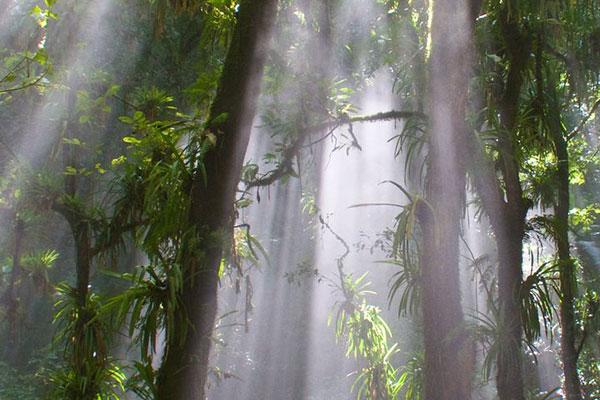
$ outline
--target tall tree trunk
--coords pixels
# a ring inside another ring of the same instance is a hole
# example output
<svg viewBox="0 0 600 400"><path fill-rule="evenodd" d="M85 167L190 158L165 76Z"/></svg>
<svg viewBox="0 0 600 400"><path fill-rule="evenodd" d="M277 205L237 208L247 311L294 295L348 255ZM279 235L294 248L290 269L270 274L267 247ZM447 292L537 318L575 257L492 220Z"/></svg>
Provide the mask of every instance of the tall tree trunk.
<svg viewBox="0 0 600 400"><path fill-rule="evenodd" d="M498 290L500 315L497 321L501 343L497 361L497 385L498 395L501 400L524 400L524 389L522 375L521 357L522 349L522 326L520 318L520 309L519 294L522 278L522 242L524 235L524 225L527 208L522 200L516 204L505 200L505 194L500 186L494 166L477 138L472 135L467 142L468 156L470 160L469 170L472 181L479 195L495 236L498 255Z"/></svg>
<svg viewBox="0 0 600 400"><path fill-rule="evenodd" d="M517 217L519 208L508 205L510 216L502 230L500 236L496 233L500 230L494 227L494 231L497 235L497 242L499 269L498 274L498 287L500 318L498 325L500 329L501 345L498 356L497 389L500 400L524 400L524 388L522 374L522 326L520 312L520 299L519 295L522 279L522 242L524 235L522 217Z"/></svg>
<svg viewBox="0 0 600 400"><path fill-rule="evenodd" d="M463 161L467 91L469 76L472 35L472 22L468 5L466 0L444 1L434 1L432 28L432 46L430 76L429 104L431 111L430 141L425 201L419 205L419 216L423 230L423 251L421 256L425 344L425 400L464 400L471 397L471 378L473 370L474 350L465 329L461 302L459 272L459 247L460 227L463 214L466 167Z"/></svg>
<svg viewBox="0 0 600 400"><path fill-rule="evenodd" d="M522 344L522 327L520 317L519 291L522 279L522 242L524 235L524 227L526 208L523 201L516 204L505 201L503 192L499 183L494 166L477 138L472 137L466 142L470 159L470 171L471 178L481 199L485 211L489 218L496 240L498 256L498 291L500 313L498 323L500 339L500 349L497 362L497 385L498 395L501 400L524 400L524 391L521 362Z"/></svg>
<svg viewBox="0 0 600 400"><path fill-rule="evenodd" d="M277 0L246 0L241 3L237 21L216 96L211 108L208 126L209 131L216 136L216 144L205 156L203 162L205 173L199 167L191 190L189 219L196 237L187 248L182 261L184 268L184 282L181 295L183 307L191 326L174 326L174 339L167 349L159 375L157 400L203 400L207 376L211 340L217 309L218 274L225 240L231 233L234 217L234 200L259 95L262 74L267 55L270 33L275 20L277 5Z"/></svg>
<svg viewBox="0 0 600 400"><path fill-rule="evenodd" d="M575 264L570 256L568 232L569 196L569 161L566 141L561 132L552 133L558 166L558 197L554 210L557 224L556 243L559 264L561 295L559 307L561 326L561 358L565 378L564 387L567 400L582 400L581 388L577 368L578 356L575 345L576 333L576 322L574 308L574 301L576 288L575 271Z"/></svg>
<svg viewBox="0 0 600 400"><path fill-rule="evenodd" d="M519 165L515 155L514 132L517 127L518 105L523 82L523 74L527 65L530 47L528 38L519 24L516 0L509 0L504 3L500 16L501 31L509 62L509 68L503 92L497 103L500 116L500 126L498 144L500 173L505 187L501 188L494 166L474 137L469 140L469 152L472 159L471 166L471 176L490 221L496 239L498 255L498 275L499 317L498 324L500 339L497 363L497 389L500 400L524 400L524 387L522 375L522 330L520 298L520 291L522 280L522 245L528 202L524 199L519 174Z"/></svg>
<svg viewBox="0 0 600 400"><path fill-rule="evenodd" d="M66 219L70 227L75 246L76 266L76 287L79 305L84 308L89 287L90 273L92 257L90 247L91 247L90 226L86 216L81 214L79 210L72 206L67 204L55 205L55 209ZM68 109L70 113L65 123L64 137L69 140L74 140L79 132L78 122L75 122L76 96L76 90L78 90L80 83L78 78L72 78L70 81L71 89L68 91L66 100ZM80 170L82 167L80 160L78 147L63 144L63 160L65 168L70 167ZM79 185L79 178L77 174L67 174L65 177L64 189L65 195L76 201L77 198L81 196Z"/></svg>
<svg viewBox="0 0 600 400"><path fill-rule="evenodd" d="M517 125L519 98L523 83L523 74L528 61L530 47L528 38L519 25L516 0L509 0L505 4L500 17L500 23L510 65L503 95L498 105L500 114L500 129L499 146L501 170L504 179L506 200L503 216L492 221L497 243L499 267L498 276L498 291L499 299L501 339L502 347L498 357L497 389L500 400L524 400L524 388L522 374L522 328L520 298L520 290L522 283L522 245L526 216L528 207L523 195L519 174L519 168L513 136Z"/></svg>
<svg viewBox="0 0 600 400"><path fill-rule="evenodd" d="M559 311L561 326L561 358L564 376L564 390L566 400L583 400L581 386L577 370L578 356L576 348L576 318L574 308L576 289L576 277L575 264L570 256L570 245L568 233L570 201L569 174L569 160L568 145L560 119L560 110L559 101L556 97L556 91L549 78L547 84L548 107L544 107L545 96L543 90L544 84L542 70L543 61L541 43L544 35L540 34L536 54L536 77L540 110L545 113L550 131L557 163L557 196L554 207L554 212L556 221L555 234L555 243L557 252L560 277L561 296L559 306Z"/></svg>

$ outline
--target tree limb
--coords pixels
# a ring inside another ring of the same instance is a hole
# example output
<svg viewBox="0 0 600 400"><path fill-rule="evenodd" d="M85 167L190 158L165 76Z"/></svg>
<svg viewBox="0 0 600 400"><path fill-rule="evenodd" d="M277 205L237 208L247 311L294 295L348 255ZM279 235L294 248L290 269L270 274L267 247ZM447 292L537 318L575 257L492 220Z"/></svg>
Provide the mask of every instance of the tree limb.
<svg viewBox="0 0 600 400"><path fill-rule="evenodd" d="M568 133L566 139L568 141L572 139L577 133L581 132L588 121L596 111L598 107L600 104L600 99L597 99L590 110L590 111L587 116L582 119L578 126Z"/></svg>
<svg viewBox="0 0 600 400"><path fill-rule="evenodd" d="M345 114L338 118L309 127L302 129L297 139L287 148L282 151L282 160L276 168L268 172L261 177L252 181L246 182L246 190L255 187L267 186L274 183L284 176L292 172L292 161L302 148L307 137L315 133L330 130L326 136L311 144L318 143L330 135L337 129L345 125L351 126L354 123L363 123L387 121L398 120L413 118L418 118L426 121L428 118L426 114L416 111L404 111L392 110L387 112L382 112L370 115L359 115L351 117ZM351 133L355 144L360 148L352 130Z"/></svg>

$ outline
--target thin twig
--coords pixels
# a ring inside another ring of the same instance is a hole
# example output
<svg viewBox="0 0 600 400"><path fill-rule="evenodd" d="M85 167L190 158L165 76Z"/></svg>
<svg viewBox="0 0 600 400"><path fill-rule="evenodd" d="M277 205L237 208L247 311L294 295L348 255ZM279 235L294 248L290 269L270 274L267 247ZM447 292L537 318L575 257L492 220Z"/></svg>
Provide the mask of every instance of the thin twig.
<svg viewBox="0 0 600 400"><path fill-rule="evenodd" d="M346 275L343 271L343 264L344 260L350 252L350 248L344 239L338 235L324 219L319 214L319 221L322 225L324 227L345 247L345 253L340 256L340 257L336 259L337 266L339 273L340 280L342 292L346 295L348 294L344 279Z"/></svg>

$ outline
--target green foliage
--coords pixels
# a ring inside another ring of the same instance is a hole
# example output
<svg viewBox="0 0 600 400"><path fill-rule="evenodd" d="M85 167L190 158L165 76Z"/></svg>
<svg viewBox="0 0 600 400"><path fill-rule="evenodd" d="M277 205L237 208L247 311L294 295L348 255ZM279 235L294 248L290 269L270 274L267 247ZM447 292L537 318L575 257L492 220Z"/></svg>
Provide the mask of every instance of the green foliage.
<svg viewBox="0 0 600 400"><path fill-rule="evenodd" d="M111 102L112 99L118 92L121 86L117 85L112 85L103 93L95 95L86 90L80 90L76 93L75 112L79 115L78 122L82 124L92 125L93 122L97 125L102 125L107 114L108 114L112 111ZM77 138L70 139L68 138L63 138L63 142L72 145L81 146L84 144Z"/></svg>
<svg viewBox="0 0 600 400"><path fill-rule="evenodd" d="M24 256L21 261L23 267L33 281L36 289L43 293L48 293L50 289L50 282L48 274L48 270L51 268L58 258L59 254L54 250L48 250L44 252L38 252L27 255Z"/></svg>
<svg viewBox="0 0 600 400"><path fill-rule="evenodd" d="M124 390L125 376L118 364L111 360L109 353L110 345L108 341L112 335L110 323L103 318L101 299L90 289L83 299L80 293L75 289L65 284L60 284L57 288L59 299L56 303L56 314L53 322L57 325L57 333L55 337L55 345L63 345L66 362L66 367L57 369L51 373L50 380L54 385L49 398L60 399L85 400L118 400Z"/></svg>
<svg viewBox="0 0 600 400"><path fill-rule="evenodd" d="M0 67L0 107L10 101L13 97L13 93L32 87L37 87L41 92L47 84L44 81L45 76L50 72L52 65L48 58L48 53L43 47L35 52L26 51L24 52L15 52L8 55L4 55Z"/></svg>
<svg viewBox="0 0 600 400"><path fill-rule="evenodd" d="M167 94L167 92L161 89L154 87L142 87L135 90L132 95L132 102L136 107L137 111L134 115L134 120L140 120L141 113L150 121L155 121L167 117L169 112L172 112L176 110L175 106L170 105L173 101L173 97ZM126 122L130 122L131 120L122 117L122 121Z"/></svg>
<svg viewBox="0 0 600 400"><path fill-rule="evenodd" d="M509 343L505 343L508 337L504 331L504 327L502 324L502 317L499 310L495 307L490 309L492 316L481 313L472 316L476 323L472 328L473 333L472 335L483 346L485 357L483 363L483 376L485 380L490 380L494 365L499 356L506 357L512 362L520 362L521 358L520 354L515 354L508 351L511 347Z"/></svg>
<svg viewBox="0 0 600 400"><path fill-rule="evenodd" d="M598 204L594 203L582 208L575 207L571 209L569 214L570 220L570 225L579 228L580 226L583 232L588 231L591 227L597 220L598 216L600 213L600 207L598 207Z"/></svg>
<svg viewBox="0 0 600 400"><path fill-rule="evenodd" d="M177 324L187 327L187 319L181 311L180 302L180 293L183 282L181 266L158 263L157 265L139 266L134 274L125 273L117 276L130 282L130 287L122 293L108 300L105 305L104 312L114 309L118 325L122 325L126 320L128 327L128 335L134 338L139 345L141 360L151 363L153 355L157 353L157 337L163 330L166 335L165 340L167 344L173 343L173 331Z"/></svg>
<svg viewBox="0 0 600 400"><path fill-rule="evenodd" d="M395 223L396 229L394 233L391 251L392 260L386 262L399 266L400 270L392 278L393 282L388 297L390 304L400 289L401 291L401 296L398 308L398 315L407 315L407 313L415 313L420 307L420 269L419 252L416 227L416 212L419 202L424 201L418 197L414 199L409 196L410 203L403 207L403 211L395 217Z"/></svg>
<svg viewBox="0 0 600 400"><path fill-rule="evenodd" d="M42 28L46 28L48 23L49 19L58 19L58 14L54 12L50 9L56 2L56 0L44 0L45 8L42 8L38 5L34 6L30 11L30 15L35 19L38 25Z"/></svg>
<svg viewBox="0 0 600 400"><path fill-rule="evenodd" d="M331 312L327 323L332 324L335 315L336 338L344 342L347 357L351 356L365 366L358 370L352 389L356 394L358 399L372 400L379 399L398 399L402 388L407 382L412 382L413 375L408 370L402 371L393 365L393 356L399 352L398 345L388 343L392 335L391 330L381 315L381 310L377 307L368 304L363 296L375 293L367 289L371 282L364 281L367 272L356 279L342 273L342 285L336 289L344 296L344 301L338 301ZM414 390L414 386L408 385L410 391Z"/></svg>
<svg viewBox="0 0 600 400"><path fill-rule="evenodd" d="M205 186L205 175L203 159L215 144L215 135L203 129L201 121L185 115L169 105L172 99L165 92L155 88L137 92L136 102L144 111L135 111L131 117L120 117L121 121L131 126L133 132L122 139L127 145L128 154L113 159L112 164L118 175L111 190L114 195L113 218L119 218L110 228L118 232L127 226L132 227L138 248L144 251L150 264L137 267L134 273L112 274L127 282L127 289L106 302L102 313L114 316L117 326L126 326L129 335L140 350L139 360L133 362L134 375L127 380L127 388L143 398L155 398L158 372L153 366L154 356L158 353L167 354L172 346L179 346L191 332L189 320L181 298L184 285L196 278L195 264L190 263L190 254L201 265L206 247L218 244L224 251L220 276L231 273L236 275L235 281L238 292L243 284L250 285L247 270L258 263L260 252L266 259L266 253L247 225L239 225L231 232L206 232L190 225L189 218L190 209L189 198L195 185ZM175 121L161 119L164 115L177 117ZM249 266L242 266L242 260L248 261ZM164 342L157 339L164 333ZM238 207L244 206L240 200Z"/></svg>
<svg viewBox="0 0 600 400"><path fill-rule="evenodd" d="M202 33L203 38L202 42L206 44L210 43L216 45L225 46L228 44L230 35L236 20L237 1L233 0L147 0L156 7L155 20L155 32L159 35L164 33L166 21L172 12L176 13L188 13L192 14L197 13L203 14L206 18L204 30Z"/></svg>
<svg viewBox="0 0 600 400"><path fill-rule="evenodd" d="M587 398L591 399L600 397L600 363L598 360L598 356L596 352L592 350L585 350L580 356L580 375L582 379L582 388Z"/></svg>
<svg viewBox="0 0 600 400"><path fill-rule="evenodd" d="M36 50L25 50L19 49L15 50L5 49L0 49L0 106L4 105L13 99L15 93L31 87L36 87L39 92L43 93L45 87L49 86L46 77L52 70L52 64L46 46L46 37L44 33L38 42ZM41 31L46 32L48 19L55 19L59 16L49 8L54 5L55 0L45 0L45 7L43 8L37 5L30 10L29 14L35 20Z"/></svg>
<svg viewBox="0 0 600 400"><path fill-rule="evenodd" d="M541 338L543 332L547 336L552 337L552 330L556 313L555 296L560 293L558 279L556 275L558 267L555 263L547 262L541 264L524 279L521 285L519 293L520 318L523 327L525 343L534 351L536 342ZM486 303L487 313L477 311L473 316L475 323L471 328L473 335L483 346L485 350L485 356L483 366L485 379L489 379L496 359L499 354L512 360L518 360L520 356L515 354L503 353L509 346L504 342L507 336L504 330L502 315L503 310L498 306L497 291L497 279L493 270L494 265L490 264L488 256L483 256L472 261L472 266L479 283L479 290L486 296Z"/></svg>
<svg viewBox="0 0 600 400"><path fill-rule="evenodd" d="M138 267L134 274L124 273L117 276L130 282L130 287L120 294L108 300L104 306L102 313L111 313L115 315L117 327L126 323L128 327L128 336L133 338L140 351L140 361L134 361L135 374L127 380L127 387L143 398L154 398L156 391L156 384L157 372L153 367L153 357L158 351L157 342L160 332L165 332L164 352L174 343L174 330L176 325L187 327L189 322L180 303L180 294L183 283L182 269L179 265L165 264L166 260L160 260L157 264Z"/></svg>
<svg viewBox="0 0 600 400"><path fill-rule="evenodd" d="M521 285L520 295L521 311L521 319L526 341L530 346L541 337L543 327L546 335L550 335L553 322L553 317L555 313L555 306L554 295L560 293L557 275L558 265L551 263L543 263L524 280Z"/></svg>
<svg viewBox="0 0 600 400"><path fill-rule="evenodd" d="M16 368L0 361L0 400L38 400L43 397L46 390L45 386L42 381L41 373L44 372L39 369L35 362L33 362L25 368Z"/></svg>
<svg viewBox="0 0 600 400"><path fill-rule="evenodd" d="M188 326L179 298L187 266L182 259L190 253L202 260L204 247L217 243L225 249L220 276L230 275L237 290L250 283L248 273L267 253L243 223L231 232L206 233L189 228L189 193L206 184L204 161L220 133L207 131L206 115L219 85L224 56L237 18L238 0L149 0L150 7L124 1L103 23L115 29L119 43L103 43L116 51L115 61L90 54L91 61L75 68L47 51L46 40L58 51L70 52L74 46L64 37L50 38L51 29L75 31L57 25L54 0L36 4L27 17L37 32L29 35L29 49L0 49L0 105L4 114L42 115L40 109L52 116L46 122L58 125L61 135L52 151L53 165L3 168L1 210L26 224L26 247L20 259L11 259L12 234L1 237L2 289L8 287L12 265L22 264L14 286L25 293L31 283L46 294L53 277L64 279L72 263L68 257L57 262L58 252L37 234L39 219L49 220L45 210L63 210L90 225L90 248L104 263L107 250L127 248L125 234L133 235L133 245L149 257L148 264L118 275L128 288L105 303L93 292L81 304L73 288L60 285L56 320L66 362L53 376L55 398L117 398L125 388L124 374L110 357L111 316L133 336L140 353L127 387L144 399L155 398L156 375L151 358L159 350L158 333L164 330L168 347L175 326ZM500 23L506 2L485 1L476 22L476 67L469 94L470 124L488 153L503 201L507 190L506 165L515 160L524 202L549 210L556 202L558 161L550 138L557 131L568 143L573 205L569 222L577 233L592 234L599 213L595 184L599 161L595 138L600 50L598 4L590 0L515 2L510 14L531 42L517 104L517 122L510 133L500 124L500 99L512 65ZM279 24L264 83L267 92L262 109L263 130L272 136L273 147L260 162L249 162L242 171L242 181L248 184L269 176L260 170L265 166L286 171L271 182L299 176L322 140L331 139L336 150L361 149L350 125L342 131L363 92L383 70L391 76L389 86L404 109L422 111L426 100L431 2L387 0L332 2L328 28L311 9L322 1L280 1ZM419 353L402 368L392 367L399 354L381 310L364 300L369 292L365 274L356 279L340 271L341 281L334 285L342 296L329 318L348 354L361 362L353 389L359 398L418 398L423 376L423 353ZM382 240L389 259L381 262L395 267L388 302L398 301L398 315L418 314L421 305L417 209L429 205L394 182L409 199ZM557 264L536 258L532 271L524 279L518 295L526 342L532 346L556 321ZM475 260L479 284L487 299L488 315L475 315L477 324L473 329L485 349L484 375L489 379L496 357L512 344L505 341L502 310L498 308L496 267L485 257ZM577 327L582 337L579 366L586 395L598 398L597 327L597 294L590 289L578 300ZM405 178L414 187L425 180L428 135L426 118L414 114L391 139L396 156L404 157ZM22 376L11 366L1 364L0 398L41 398L38 388L28 384L32 371ZM530 243L556 237L558 222L549 214L528 219L525 239ZM330 63L315 62L316 36L331 28ZM285 275L293 283L302 275L324 279L309 258L300 264L299 273ZM303 212L314 220L319 213L315 194L303 193ZM69 2L64 8L70 21L80 19L87 2ZM3 134L0 143L17 163L23 160L10 147L17 139ZM323 123L333 123L332 128L313 137L305 130ZM3 124L14 136L31 129L28 120L13 128ZM345 20L345 11L358 8L373 11ZM254 203L245 193L236 202L237 211ZM140 52L143 59L134 66L120 61ZM97 62L112 64L115 75L92 66ZM229 120L225 113L208 122L214 127ZM75 193L66 193L65 182L77 182ZM74 97L67 111L59 97ZM122 105L125 114L120 123L113 118ZM536 51L540 50L541 71L535 71ZM508 142L512 152L503 154L502 145ZM105 127L113 136L102 142ZM507 354L516 363L521 355ZM593 287L593 278L586 276L584 280Z"/></svg>
<svg viewBox="0 0 600 400"><path fill-rule="evenodd" d="M403 387L406 400L420 400L423 392L424 374L424 352L417 352L415 356L408 360L407 364L400 368L399 372L401 373L398 382L398 386Z"/></svg>
<svg viewBox="0 0 600 400"><path fill-rule="evenodd" d="M378 203L353 205L352 207L375 206L389 206L398 207L403 210L395 217L393 230L387 230L384 234L383 247L391 258L380 262L398 267L399 271L394 274L390 280L391 285L388 297L390 307L396 296L400 293L400 298L398 308L398 317L410 314L415 314L420 310L421 300L420 280L421 278L418 240L420 233L417 215L418 207L429 207L428 203L420 196L413 196L403 187L394 181L386 181L382 183L390 183L400 190L404 196L408 199L408 203L404 205L389 203Z"/></svg>
<svg viewBox="0 0 600 400"><path fill-rule="evenodd" d="M420 270L418 265L403 257L403 260L385 260L381 262L396 266L399 270L391 279L392 283L388 297L390 306L399 292L400 298L398 304L398 316L404 316L418 314L421 305L420 282Z"/></svg>

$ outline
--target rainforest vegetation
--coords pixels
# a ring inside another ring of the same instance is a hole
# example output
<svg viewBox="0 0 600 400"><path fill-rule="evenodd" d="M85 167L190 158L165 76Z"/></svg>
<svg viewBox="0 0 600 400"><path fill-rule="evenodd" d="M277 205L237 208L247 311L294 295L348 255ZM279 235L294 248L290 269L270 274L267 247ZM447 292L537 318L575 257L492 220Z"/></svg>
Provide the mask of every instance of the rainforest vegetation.
<svg viewBox="0 0 600 400"><path fill-rule="evenodd" d="M0 400L60 399L79 400L140 399L150 400L235 399L258 400L346 399L503 400L600 398L600 131L600 1L591 0L0 0Z"/></svg>

